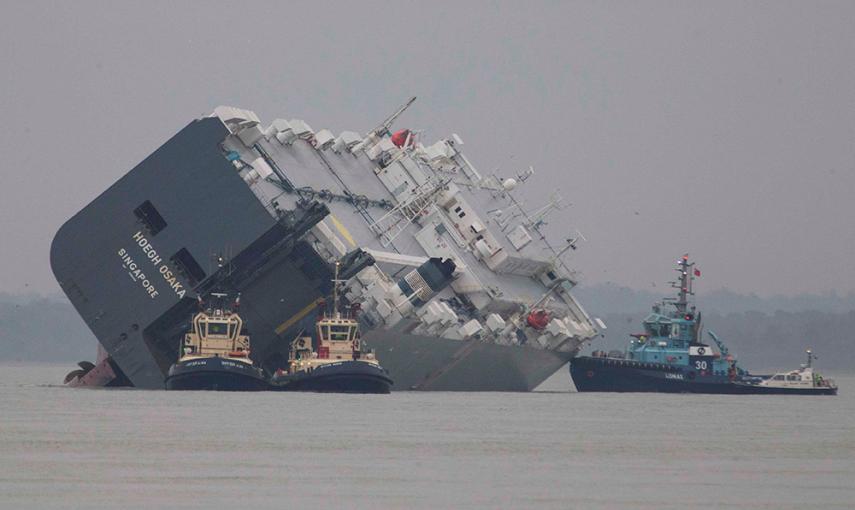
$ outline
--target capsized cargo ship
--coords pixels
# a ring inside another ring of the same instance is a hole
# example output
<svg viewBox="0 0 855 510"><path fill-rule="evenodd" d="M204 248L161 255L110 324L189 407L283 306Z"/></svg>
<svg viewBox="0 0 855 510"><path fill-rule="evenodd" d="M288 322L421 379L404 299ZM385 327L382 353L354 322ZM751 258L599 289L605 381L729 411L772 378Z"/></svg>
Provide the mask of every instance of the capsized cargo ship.
<svg viewBox="0 0 855 510"><path fill-rule="evenodd" d="M429 144L418 130L392 130L393 123L413 101L414 97L370 132L315 130L304 120L279 118L264 124L253 111L220 105L210 116L195 119L60 227L51 246L51 266L60 285L108 355L100 361L137 388L162 388L198 299L216 290L241 295L243 319L253 326L252 360L270 372L286 363L293 339L311 327L316 308L330 292L334 264L340 260L346 302L359 305L363 339L395 382L394 390L530 391L565 364L605 325L589 316L571 293L579 277L562 259L575 248L582 234L555 241L544 233L547 216L563 207L557 194L527 207L520 192L536 180L533 169L505 176L479 172L463 153L464 142L457 133Z"/></svg>

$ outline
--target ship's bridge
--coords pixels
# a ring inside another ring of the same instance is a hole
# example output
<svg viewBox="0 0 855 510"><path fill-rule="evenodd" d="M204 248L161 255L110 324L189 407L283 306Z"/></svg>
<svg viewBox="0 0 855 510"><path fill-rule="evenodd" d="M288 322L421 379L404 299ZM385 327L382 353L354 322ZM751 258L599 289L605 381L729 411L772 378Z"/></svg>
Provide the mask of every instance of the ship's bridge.
<svg viewBox="0 0 855 510"><path fill-rule="evenodd" d="M655 342L656 346L665 341L667 346L683 349L694 340L694 321L685 319L681 317L677 317L665 315L658 312L654 312L647 316L643 321L645 340L640 345L646 344L647 338Z"/></svg>
<svg viewBox="0 0 855 510"><path fill-rule="evenodd" d="M195 329L198 336L203 339L213 338L236 339L240 329L240 319L235 315L225 317L221 316L217 317L205 316L200 315L195 322Z"/></svg>
<svg viewBox="0 0 855 510"><path fill-rule="evenodd" d="M679 324L675 322L669 317L656 313L652 313L643 322L645 332L649 337L656 338L675 338L679 336Z"/></svg>
<svg viewBox="0 0 855 510"><path fill-rule="evenodd" d="M357 323L352 320L346 319L338 319L332 318L322 320L318 322L318 334L321 341L353 341L358 339L358 330Z"/></svg>
<svg viewBox="0 0 855 510"><path fill-rule="evenodd" d="M195 316L193 322L193 328L194 334L186 336L184 344L185 355L216 356L232 356L238 353L248 353L249 347L248 338L240 335L243 320L236 314L224 314L218 310L212 314L200 313Z"/></svg>

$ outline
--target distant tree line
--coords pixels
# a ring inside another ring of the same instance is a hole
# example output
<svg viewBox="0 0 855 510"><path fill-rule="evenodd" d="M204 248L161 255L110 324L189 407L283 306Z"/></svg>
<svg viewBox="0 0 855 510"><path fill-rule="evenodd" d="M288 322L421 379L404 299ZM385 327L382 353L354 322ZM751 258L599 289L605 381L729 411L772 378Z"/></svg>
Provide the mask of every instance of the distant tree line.
<svg viewBox="0 0 855 510"><path fill-rule="evenodd" d="M82 360L93 360L96 355L96 339L72 306L67 300L56 298L20 297L0 296L0 361L39 361L76 362Z"/></svg>
<svg viewBox="0 0 855 510"><path fill-rule="evenodd" d="M744 367L753 370L795 367L803 361L804 348L812 348L819 358L818 366L823 369L855 372L855 302L852 297L805 296L766 301L755 296L742 296L723 291L717 291L724 302L752 306L759 309L724 310L715 296L702 296L697 300L703 312L704 331L712 330L726 343ZM51 361L72 363L82 360L92 360L96 353L96 339L65 297L13 296L0 294L0 361ZM585 351L624 349L631 333L642 332L641 322L649 312L651 304L662 296L615 286L597 286L579 290L580 300L591 315L603 318L608 327L603 337L592 341ZM818 309L793 310L796 305L824 305ZM770 305L786 305L786 310L770 310Z"/></svg>

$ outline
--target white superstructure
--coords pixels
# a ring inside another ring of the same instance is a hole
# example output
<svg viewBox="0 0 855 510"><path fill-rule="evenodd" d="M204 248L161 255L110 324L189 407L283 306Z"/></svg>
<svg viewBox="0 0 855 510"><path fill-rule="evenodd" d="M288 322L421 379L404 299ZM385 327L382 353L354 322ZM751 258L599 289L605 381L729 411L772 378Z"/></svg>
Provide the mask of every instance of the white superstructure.
<svg viewBox="0 0 855 510"><path fill-rule="evenodd" d="M221 106L213 112L232 133L222 142L223 153L272 216L295 207L302 201L319 200L327 205L331 213L303 237L330 264L358 247L373 255L377 263L362 270L348 281L346 298L362 305L366 339L396 381L403 379L395 371L395 363L383 359L386 342L396 341L387 333L432 339L500 346L525 354L533 350L555 353L561 363L574 356L584 341L597 335L597 327L571 293L578 275L561 260L569 249L575 249L580 234L559 243L550 243L543 231L546 215L560 208L560 197L545 197L540 207L528 208L515 195L535 173L531 169L509 177L480 173L462 152L464 141L456 134L430 143L409 129L391 133L391 124L413 100L364 137L357 131L314 130L305 120L280 118L264 123L253 111ZM455 271L451 284L434 290L413 270L432 258L454 261ZM414 293L407 295L398 284L403 278Z"/></svg>

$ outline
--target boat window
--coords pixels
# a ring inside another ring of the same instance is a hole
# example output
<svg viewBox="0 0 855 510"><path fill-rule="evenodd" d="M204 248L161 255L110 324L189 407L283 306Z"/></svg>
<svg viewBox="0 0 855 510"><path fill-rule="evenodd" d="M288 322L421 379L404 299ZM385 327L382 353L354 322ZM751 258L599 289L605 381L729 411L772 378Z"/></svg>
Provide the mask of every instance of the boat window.
<svg viewBox="0 0 855 510"><path fill-rule="evenodd" d="M774 380L778 380L782 381L785 380L785 376L783 375L776 375L775 377L774 375Z"/></svg>
<svg viewBox="0 0 855 510"><path fill-rule="evenodd" d="M322 339L329 339L330 335L329 326L325 325L321 325L323 326L320 326L320 334Z"/></svg>
<svg viewBox="0 0 855 510"><path fill-rule="evenodd" d="M226 323L218 322L208 322L208 329L207 333L210 335L228 335L228 326Z"/></svg>
<svg viewBox="0 0 855 510"><path fill-rule="evenodd" d="M345 340L343 341L349 340L350 327L342 325L332 325L331 328L331 340Z"/></svg>
<svg viewBox="0 0 855 510"><path fill-rule="evenodd" d="M787 378L788 381L796 381L800 380L799 376L795 375L791 375L787 376Z"/></svg>
<svg viewBox="0 0 855 510"><path fill-rule="evenodd" d="M680 334L680 328L678 324L672 324L671 329L671 337L674 338L678 338Z"/></svg>

